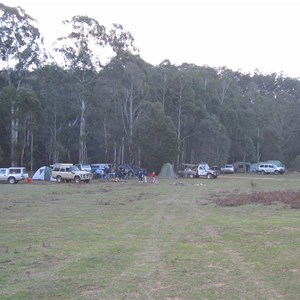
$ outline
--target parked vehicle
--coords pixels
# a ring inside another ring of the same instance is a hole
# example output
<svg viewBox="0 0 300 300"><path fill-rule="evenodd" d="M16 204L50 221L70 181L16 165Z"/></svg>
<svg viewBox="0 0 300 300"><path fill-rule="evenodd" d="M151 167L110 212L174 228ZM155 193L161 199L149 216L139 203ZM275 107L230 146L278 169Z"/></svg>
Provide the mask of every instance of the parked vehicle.
<svg viewBox="0 0 300 300"><path fill-rule="evenodd" d="M0 168L0 181L5 181L11 184L14 184L19 182L19 181L27 179L29 177L27 171L26 173L26 169L23 167L11 167L7 168Z"/></svg>
<svg viewBox="0 0 300 300"><path fill-rule="evenodd" d="M126 177L130 177L137 176L140 171L144 172L143 171L143 170L140 166L136 165L127 164L123 164L123 165L118 166L116 172L121 173Z"/></svg>
<svg viewBox="0 0 300 300"><path fill-rule="evenodd" d="M179 176L181 177L188 178L192 178L197 177L197 168L188 167L183 170L184 171L179 172Z"/></svg>
<svg viewBox="0 0 300 300"><path fill-rule="evenodd" d="M214 165L210 167L211 170L215 170L218 176L221 172L221 170L219 166L215 165Z"/></svg>
<svg viewBox="0 0 300 300"><path fill-rule="evenodd" d="M262 175L267 174L275 174L273 175L283 174L285 170L284 169L283 167L279 167L274 164L260 164L257 169L257 172L261 173Z"/></svg>
<svg viewBox="0 0 300 300"><path fill-rule="evenodd" d="M229 164L225 165L225 167L221 168L221 173L226 174L233 174L234 172L234 166L232 164Z"/></svg>
<svg viewBox="0 0 300 300"><path fill-rule="evenodd" d="M91 173L93 174L93 178L100 178L104 177L105 174L108 169L110 175L112 175L112 166L111 164L103 163L94 163L96 164L91 164Z"/></svg>
<svg viewBox="0 0 300 300"><path fill-rule="evenodd" d="M92 175L90 172L82 171L76 166L72 164L68 164L58 163L60 164L55 164L53 167L52 176L58 183L65 182L75 181L77 183L83 182L87 182L87 183L92 179Z"/></svg>
<svg viewBox="0 0 300 300"><path fill-rule="evenodd" d="M212 170L209 166L208 164L204 163L200 164L199 164L197 168L197 172L196 177L207 177L209 179L216 179L218 176L218 171L216 170Z"/></svg>
<svg viewBox="0 0 300 300"><path fill-rule="evenodd" d="M79 170L88 172L92 173L92 169L90 164L76 164L76 165L79 169Z"/></svg>

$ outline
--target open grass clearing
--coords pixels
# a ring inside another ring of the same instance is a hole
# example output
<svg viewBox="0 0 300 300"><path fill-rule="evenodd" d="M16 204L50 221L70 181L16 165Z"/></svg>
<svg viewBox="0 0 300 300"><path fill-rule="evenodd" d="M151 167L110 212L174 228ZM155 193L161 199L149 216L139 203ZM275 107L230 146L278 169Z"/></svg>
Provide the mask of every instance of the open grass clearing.
<svg viewBox="0 0 300 300"><path fill-rule="evenodd" d="M229 207L217 205L215 200L241 195L265 192L298 191L300 177L285 175L281 176L241 175L222 175L216 180L198 179L160 180L158 185L140 184L135 180L119 183L93 181L89 184L21 183L16 185L0 184L0 299L6 299L292 299L299 299L300 291L300 211L280 202L242 205Z"/></svg>

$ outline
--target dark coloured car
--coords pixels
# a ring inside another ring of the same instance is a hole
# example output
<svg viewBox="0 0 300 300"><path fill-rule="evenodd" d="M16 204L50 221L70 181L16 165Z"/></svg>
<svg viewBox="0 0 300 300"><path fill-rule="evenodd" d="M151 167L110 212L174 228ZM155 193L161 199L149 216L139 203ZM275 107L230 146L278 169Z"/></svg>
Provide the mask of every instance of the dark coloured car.
<svg viewBox="0 0 300 300"><path fill-rule="evenodd" d="M94 163L96 164L91 164L91 171L93 175L93 178L104 178L107 173L110 175L108 176L113 176L113 168L112 164L104 163Z"/></svg>

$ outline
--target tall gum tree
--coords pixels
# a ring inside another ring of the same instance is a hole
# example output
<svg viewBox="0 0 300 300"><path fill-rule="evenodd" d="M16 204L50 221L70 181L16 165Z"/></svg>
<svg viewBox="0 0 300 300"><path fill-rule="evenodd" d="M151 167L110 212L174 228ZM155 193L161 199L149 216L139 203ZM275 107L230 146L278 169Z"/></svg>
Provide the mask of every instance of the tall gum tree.
<svg viewBox="0 0 300 300"><path fill-rule="evenodd" d="M16 99L18 92L27 73L27 71L40 64L41 60L40 59L42 40L40 33L36 26L36 21L26 13L21 7L13 8L0 3L0 53L3 64L1 66L2 70L4 70L6 74L8 88L16 90L16 93L10 93L10 108L11 120L10 125L11 135L11 165L14 166L18 164L19 160L19 154L17 150L19 138L19 127L18 110L19 110Z"/></svg>
<svg viewBox="0 0 300 300"><path fill-rule="evenodd" d="M66 154L69 150L65 141L68 136L66 132L70 127L77 115L76 107L72 101L72 97L73 95L70 82L71 78L70 74L63 69L54 64L52 65L46 65L33 74L38 79L35 83L35 90L39 97L41 104L41 112L44 122L39 127L39 139L35 140L42 146L42 150L39 151L44 154L41 163L53 164L59 161L66 161Z"/></svg>
<svg viewBox="0 0 300 300"><path fill-rule="evenodd" d="M170 98L171 101L168 104L170 108L170 115L173 122L176 127L178 150L177 164L179 165L181 162L180 154L182 151L185 140L193 133L190 129L189 123L193 117L195 109L195 94L193 88L192 81L192 77L188 74L183 66L178 68L176 74L172 79L170 83L171 85L170 92L172 96Z"/></svg>
<svg viewBox="0 0 300 300"><path fill-rule="evenodd" d="M129 160L132 161L133 159L133 131L138 119L141 112L141 100L144 96L144 86L145 81L143 72L137 63L133 62L129 62L126 64L126 68L124 76L124 102L122 106L124 127L128 141L128 150Z"/></svg>
<svg viewBox="0 0 300 300"><path fill-rule="evenodd" d="M70 26L70 33L65 36L58 39L58 43L55 49L63 55L65 66L74 76L74 96L78 103L80 112L79 115L80 123L79 128L79 155L78 159L79 163L87 162L87 145L86 140L87 136L86 121L86 115L89 108L89 100L92 96L91 92L96 82L96 73L100 71L104 66L103 62L106 58L107 53L117 54L123 51L133 48L133 39L130 33L123 31L123 27L117 24L113 24L113 28L108 32L104 26L99 24L97 20L86 16L75 16L70 20L64 21L64 24Z"/></svg>

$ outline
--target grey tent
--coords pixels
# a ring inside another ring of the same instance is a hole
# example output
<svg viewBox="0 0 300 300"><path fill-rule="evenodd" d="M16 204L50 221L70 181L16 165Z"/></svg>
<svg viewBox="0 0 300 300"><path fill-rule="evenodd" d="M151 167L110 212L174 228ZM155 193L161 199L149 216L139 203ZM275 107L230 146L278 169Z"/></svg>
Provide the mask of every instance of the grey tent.
<svg viewBox="0 0 300 300"><path fill-rule="evenodd" d="M47 166L42 166L44 167L40 167L34 174L32 178L34 180L42 180L47 181L54 180L51 177L52 173L52 169L51 168Z"/></svg>
<svg viewBox="0 0 300 300"><path fill-rule="evenodd" d="M172 179L176 179L177 177L175 172L174 169L173 165L169 163L165 163L167 164L164 164L158 176L158 178Z"/></svg>

